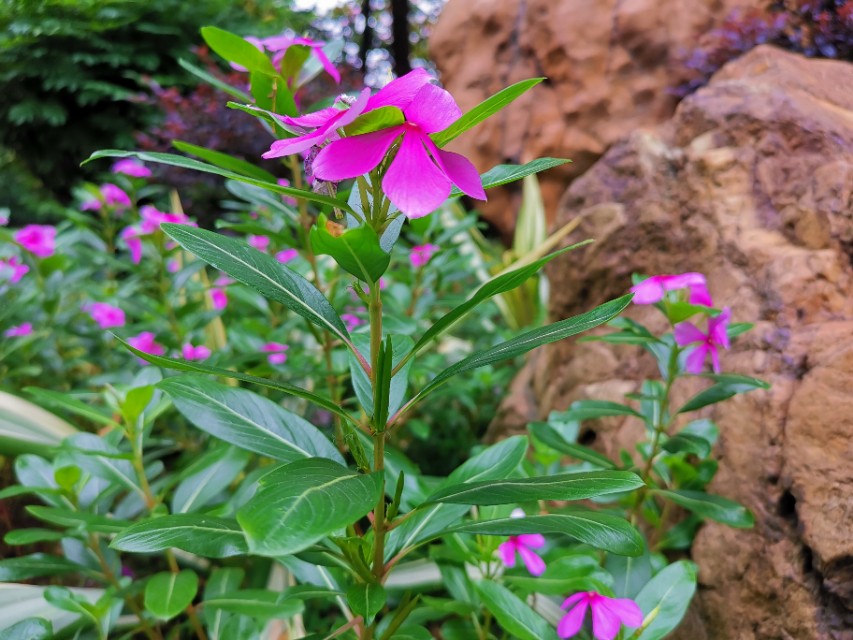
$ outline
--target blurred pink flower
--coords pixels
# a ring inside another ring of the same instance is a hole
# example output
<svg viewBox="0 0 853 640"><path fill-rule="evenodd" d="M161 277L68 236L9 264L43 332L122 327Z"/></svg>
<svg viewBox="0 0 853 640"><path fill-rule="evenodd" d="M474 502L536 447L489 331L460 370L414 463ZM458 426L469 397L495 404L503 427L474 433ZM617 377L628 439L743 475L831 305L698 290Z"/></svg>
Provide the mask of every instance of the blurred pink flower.
<svg viewBox="0 0 853 640"><path fill-rule="evenodd" d="M96 302L84 306L84 310L88 312L94 321L103 329L125 326L126 320L125 312L121 308L102 302Z"/></svg>
<svg viewBox="0 0 853 640"><path fill-rule="evenodd" d="M505 566L512 568L516 562L516 553L520 556L528 571L535 576L539 576L546 570L546 563L532 549L541 548L545 543L544 537L539 534L522 534L514 536L509 536L509 539L498 547L498 552Z"/></svg>
<svg viewBox="0 0 853 640"><path fill-rule="evenodd" d="M10 284L17 284L29 270L28 266L20 262L20 259L16 256L11 256L7 261L0 260L0 277L5 277Z"/></svg>
<svg viewBox="0 0 853 640"><path fill-rule="evenodd" d="M181 266L180 261L176 259L171 259L166 262L167 271L170 273L175 273L179 271Z"/></svg>
<svg viewBox="0 0 853 640"><path fill-rule="evenodd" d="M290 196L283 194L281 196L283 202L288 205L295 207L297 204L297 200ZM289 180L284 178L280 178L277 182L279 186L290 187L291 185Z"/></svg>
<svg viewBox="0 0 853 640"><path fill-rule="evenodd" d="M13 238L21 247L40 258L46 258L52 256L55 250L55 244L56 228L52 226L31 224L20 229L13 234Z"/></svg>
<svg viewBox="0 0 853 640"><path fill-rule="evenodd" d="M132 177L143 178L150 177L153 173L143 163L133 158L127 158L118 161L112 165L111 171L114 173L121 173Z"/></svg>
<svg viewBox="0 0 853 640"><path fill-rule="evenodd" d="M618 634L622 625L632 628L637 628L643 625L643 614L640 608L633 600L612 598L591 591L573 594L564 601L562 608L569 610L560 621L557 627L557 631L560 638L571 638L580 632L585 618L587 609L591 610L593 637L597 640L613 640Z"/></svg>
<svg viewBox="0 0 853 640"><path fill-rule="evenodd" d="M270 364L279 365L283 364L287 361L287 356L285 352L289 349L289 346L281 343L270 342L263 345L260 350L265 353L269 353L267 359Z"/></svg>
<svg viewBox="0 0 853 640"><path fill-rule="evenodd" d="M248 235L247 240L248 244L259 251L265 252L268 250L270 243L270 238L266 236L258 235Z"/></svg>
<svg viewBox="0 0 853 640"><path fill-rule="evenodd" d="M142 332L136 336L127 338L127 343L139 351L152 355L163 355L165 351L164 347L155 341L155 334L147 331L146 332Z"/></svg>
<svg viewBox="0 0 853 640"><path fill-rule="evenodd" d="M193 346L191 343L187 343L182 346L182 355L185 360L204 360L210 357L211 353L210 349L204 345Z"/></svg>
<svg viewBox="0 0 853 640"><path fill-rule="evenodd" d="M8 225L9 221L9 216L5 213L0 213L0 226L4 226Z"/></svg>
<svg viewBox="0 0 853 640"><path fill-rule="evenodd" d="M479 174L473 164L461 155L439 149L429 136L448 127L461 117L461 110L448 92L432 84L422 85L406 105L406 95L395 105L402 109L405 119L403 124L372 132L332 141L322 149L313 163L313 174L317 179L335 182L369 173L381 163L394 143L399 141L399 147L382 180L383 191L394 205L410 218L423 217L438 208L449 197L453 184L472 198L487 200ZM383 91L403 81L410 73L388 84Z"/></svg>
<svg viewBox="0 0 853 640"><path fill-rule="evenodd" d="M692 304L707 306L713 306L713 301L707 288L705 275L695 272L673 275L656 275L648 278L633 286L630 290L634 294L633 303L638 304L652 304L658 302L664 298L666 292L679 289L687 288L689 293L688 302Z"/></svg>
<svg viewBox="0 0 853 640"><path fill-rule="evenodd" d="M118 211L121 211L132 206L130 198L126 192L116 185L111 183L106 183L100 186L100 197L84 201L81 206L81 210L100 210L102 206L113 207Z"/></svg>
<svg viewBox="0 0 853 640"><path fill-rule="evenodd" d="M414 246L411 250L409 257L411 265L415 268L421 268L427 264L435 252L441 249L438 245L431 244Z"/></svg>
<svg viewBox="0 0 853 640"><path fill-rule="evenodd" d="M718 347L729 348L730 344L727 331L731 315L730 309L726 306L718 316L708 318L708 332L704 333L692 323L684 322L674 325L674 339L679 346L698 345L688 350L688 354L685 364L685 369L688 373L697 374L702 373L706 357L710 354L714 372L719 374L720 370Z"/></svg>
<svg viewBox="0 0 853 640"><path fill-rule="evenodd" d="M291 248L277 252L274 257L281 263L286 263L298 257L298 250Z"/></svg>
<svg viewBox="0 0 853 640"><path fill-rule="evenodd" d="M348 331L352 331L359 326L366 324L366 320L363 319L356 315L352 313L344 313L340 316ZM365 312L367 310L361 306L357 311Z"/></svg>
<svg viewBox="0 0 853 640"><path fill-rule="evenodd" d="M313 40L305 37L291 36L282 34L261 39L253 36L243 38L248 42L260 50L265 51L275 52L272 61L275 67L280 70L282 61L287 49L293 45L302 45L310 48L312 53L321 64L327 73L332 77L336 84L340 84L340 74L322 49L325 43ZM247 68L232 62L231 67L238 71L247 72Z"/></svg>
<svg viewBox="0 0 853 640"><path fill-rule="evenodd" d="M139 211L141 219L140 223L126 228L120 233L120 237L126 245L131 253L131 258L134 264L138 264L142 257L142 246L141 237L153 234L160 230L160 225L164 223L171 223L195 226L198 225L183 213L168 213L162 212L150 205L144 205Z"/></svg>
<svg viewBox="0 0 853 640"><path fill-rule="evenodd" d="M218 288L211 288L209 291L210 300L212 305L215 310L222 310L226 308L228 303L228 298L224 289Z"/></svg>
<svg viewBox="0 0 853 640"><path fill-rule="evenodd" d="M22 337L27 336L33 333L33 327L31 323L23 323L23 324L11 327L4 332L4 336L9 337Z"/></svg>

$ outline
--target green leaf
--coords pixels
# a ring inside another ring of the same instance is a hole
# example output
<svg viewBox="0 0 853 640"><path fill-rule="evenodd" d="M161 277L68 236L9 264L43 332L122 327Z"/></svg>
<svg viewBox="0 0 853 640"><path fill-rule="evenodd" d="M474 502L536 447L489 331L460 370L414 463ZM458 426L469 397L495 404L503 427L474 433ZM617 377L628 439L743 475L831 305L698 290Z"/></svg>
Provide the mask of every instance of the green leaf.
<svg viewBox="0 0 853 640"><path fill-rule="evenodd" d="M280 65L282 75L286 78L295 80L302 68L310 56L311 50L308 46L303 45L293 44L286 49L285 53Z"/></svg>
<svg viewBox="0 0 853 640"><path fill-rule="evenodd" d="M286 410L277 404L248 390L222 385L199 376L180 376L167 379L158 384L172 399L177 409L193 424L206 433L241 448L286 462L304 458L326 458L343 463L343 458L337 449L318 429L302 418Z"/></svg>
<svg viewBox="0 0 853 640"><path fill-rule="evenodd" d="M474 584L476 589L485 606L494 616L497 621L505 631L520 640L557 640L556 630L517 596L504 587L496 583L488 581L482 581Z"/></svg>
<svg viewBox="0 0 853 640"><path fill-rule="evenodd" d="M480 176L483 187L486 190L516 181L537 173L569 163L572 160L556 158L539 158L522 165L497 165ZM454 186L449 197L462 196L462 192Z"/></svg>
<svg viewBox="0 0 853 640"><path fill-rule="evenodd" d="M344 202L331 197L309 191L287 187L250 177L184 156L157 152L131 151L109 149L94 152L82 165L101 158L119 158L134 157L145 162L150 162L218 175L225 178L254 185L281 194L327 205L349 211L349 206Z"/></svg>
<svg viewBox="0 0 853 640"><path fill-rule="evenodd" d="M639 593L635 599L648 621L649 615L655 615L636 640L661 640L667 636L678 626L685 614L696 589L696 565L686 560L680 560L668 566L655 575Z"/></svg>
<svg viewBox="0 0 853 640"><path fill-rule="evenodd" d="M144 596L145 609L161 620L168 620L179 614L191 604L198 590L198 576L193 570L183 570L177 573L169 572L158 573L149 579L145 587Z"/></svg>
<svg viewBox="0 0 853 640"><path fill-rule="evenodd" d="M52 606L87 618L96 624L98 620L94 606L82 594L76 593L65 587L55 586L49 586L44 590L43 595L44 599Z"/></svg>
<svg viewBox="0 0 853 640"><path fill-rule="evenodd" d="M750 528L754 526L754 518L750 511L740 504L722 497L705 493L700 491L682 490L658 490L653 492L666 498L692 512L704 518L710 519L737 528Z"/></svg>
<svg viewBox="0 0 853 640"><path fill-rule="evenodd" d="M567 411L559 412L554 412L553 416L557 419L563 421L580 421L605 417L618 416L627 416L642 417L640 414L630 407L623 404L609 401L593 400L580 400L572 403Z"/></svg>
<svg viewBox="0 0 853 640"><path fill-rule="evenodd" d="M579 554L562 557L548 563L545 572L539 576L521 575L504 575L504 580L507 584L518 587L527 592L551 595L564 595L572 592L596 590L593 581L597 575L602 573L598 560L591 555ZM615 555L609 557L623 558Z"/></svg>
<svg viewBox="0 0 853 640"><path fill-rule="evenodd" d="M261 477L259 490L251 500L238 511L237 518L246 534L251 552L261 555L277 556L294 554L363 517L374 507L381 493L381 474L361 475L329 460L317 458L297 461L277 468Z"/></svg>
<svg viewBox="0 0 853 640"><path fill-rule="evenodd" d="M4 543L11 546L27 545L42 542L53 542L61 539L67 535L62 532L52 530L35 528L26 528L22 529L17 529L7 532L3 539Z"/></svg>
<svg viewBox="0 0 853 640"><path fill-rule="evenodd" d="M715 383L692 398L679 409L677 413L683 413L696 410L709 405L725 400L738 394L747 392L757 389L769 389L770 385L764 381L751 377L733 374L708 374L704 377L710 378Z"/></svg>
<svg viewBox="0 0 853 640"><path fill-rule="evenodd" d="M179 150L202 159L218 167L266 182L277 182L277 178L267 171L253 164L239 158L220 152L179 140L173 140L172 145Z"/></svg>
<svg viewBox="0 0 853 640"><path fill-rule="evenodd" d="M204 601L205 608L220 610L263 620L288 618L298 614L304 609L304 603L298 598L289 597L287 591L283 593L278 593L261 589L247 589L231 591Z"/></svg>
<svg viewBox="0 0 853 640"><path fill-rule="evenodd" d="M250 458L249 454L241 449L230 447L221 447L206 453L196 462L191 465L182 481L178 484L172 498L171 509L172 513L182 513L198 511L205 506L232 483L245 466Z"/></svg>
<svg viewBox="0 0 853 640"><path fill-rule="evenodd" d="M424 504L439 502L478 505L508 504L541 500L581 500L608 494L625 492L644 486L643 482L636 474L625 471L594 471L588 472L570 473L539 477L496 480L447 486L428 497Z"/></svg>
<svg viewBox="0 0 853 640"><path fill-rule="evenodd" d="M111 426L116 424L111 415L80 400L71 394L33 387L27 387L23 389L38 401L59 409L62 409L96 423ZM69 426L70 430L65 435L71 435L77 431Z"/></svg>
<svg viewBox="0 0 853 640"><path fill-rule="evenodd" d="M505 536L532 533L565 535L579 541L619 555L638 555L643 552L644 542L637 530L622 518L589 510L572 510L555 514L466 522L460 525L447 527L446 532L462 532L483 535L494 535Z"/></svg>
<svg viewBox="0 0 853 640"><path fill-rule="evenodd" d="M516 83L497 92L463 115L446 129L437 133L431 134L432 139L438 147L443 147L457 137L504 108L524 93L544 80L546 78L533 78Z"/></svg>
<svg viewBox="0 0 853 640"><path fill-rule="evenodd" d="M37 577L58 575L80 571L80 566L63 558L53 557L39 552L31 555L0 560L0 582L17 582Z"/></svg>
<svg viewBox="0 0 853 640"><path fill-rule="evenodd" d="M350 368L352 383L360 404L368 416L372 416L374 412L373 392L372 383L354 355L349 354ZM411 364L411 359L391 378L390 393L388 401L388 410L392 414L399 408L404 400L408 382L408 374ZM392 362L393 366L397 367L404 361L411 350L413 341L410 337L402 335L391 335L391 341L393 349ZM355 346L361 353L369 353L370 345L370 336L366 334L354 334L352 338Z"/></svg>
<svg viewBox="0 0 853 640"><path fill-rule="evenodd" d="M193 64L182 58L178 58L178 63L181 67L206 83L235 98L243 102L247 103L252 101L252 97L248 94L232 86Z"/></svg>
<svg viewBox="0 0 853 640"><path fill-rule="evenodd" d="M206 606L207 601L214 599L227 593L238 590L245 576L245 570L235 567L222 567L213 569L205 585L203 600L202 617L207 627L212 640L225 640L222 631L226 616L221 609L214 609Z"/></svg>
<svg viewBox="0 0 853 640"><path fill-rule="evenodd" d="M617 465L604 455L586 447L566 441L554 427L544 422L535 422L528 425L528 430L533 437L547 446L559 452L590 463L596 466L607 469L616 469Z"/></svg>
<svg viewBox="0 0 853 640"><path fill-rule="evenodd" d="M235 63L249 70L277 77L278 73L265 53L241 37L237 35L213 26L206 26L201 29L202 37L209 47L227 61Z"/></svg>
<svg viewBox="0 0 853 640"><path fill-rule="evenodd" d="M707 457L711 451L711 444L705 439L699 436L688 434L680 433L668 439L663 445L663 449L672 453L685 452L697 455L701 458Z"/></svg>
<svg viewBox="0 0 853 640"><path fill-rule="evenodd" d="M53 457L56 448L64 438L77 432L74 427L58 417L33 403L6 392L0 392L0 454L21 456L21 454L37 454L48 457Z"/></svg>
<svg viewBox="0 0 853 640"><path fill-rule="evenodd" d="M33 505L26 507L27 512L41 520L59 526L69 528L80 527L89 532L96 533L111 534L119 532L131 525L131 521L118 519L109 516L60 508Z"/></svg>
<svg viewBox="0 0 853 640"><path fill-rule="evenodd" d="M593 328L607 321L622 311L630 303L632 296L627 295L606 303L588 312L542 327L528 331L508 341L471 355L441 372L415 395L405 407L412 406L454 376L477 368L524 354L539 346L557 341Z"/></svg>
<svg viewBox="0 0 853 640"><path fill-rule="evenodd" d="M120 533L113 540L110 546L121 551L137 553L155 553L174 547L203 557L216 558L223 558L247 553L247 545L242 531L234 520L196 514L174 514L137 522Z"/></svg>
<svg viewBox="0 0 853 640"><path fill-rule="evenodd" d="M354 422L351 416L330 400L293 385L234 371L197 362L181 360L148 354L136 349L117 336L118 341L127 349L137 356L157 366L180 371L210 374L235 379L280 391L289 395L302 398L316 405L325 409L347 421Z"/></svg>
<svg viewBox="0 0 853 640"><path fill-rule="evenodd" d="M410 624L406 624L397 629L391 637L390 640L433 640L434 636L426 629L422 627Z"/></svg>
<svg viewBox="0 0 853 640"><path fill-rule="evenodd" d="M68 458L69 463L76 464L86 471L96 476L110 481L142 497L144 493L137 483L137 477L132 465L127 456L103 439L91 433L79 433L64 440L62 447L62 455Z"/></svg>
<svg viewBox="0 0 853 640"><path fill-rule="evenodd" d="M553 259L565 253L590 243L592 241L588 240L567 247L526 265L499 275L488 281L482 286L467 300L437 320L421 337L417 342L413 350L413 354L418 353L433 340L446 331L462 318L475 309L485 301L497 295L515 289L537 273Z"/></svg>
<svg viewBox="0 0 853 640"><path fill-rule="evenodd" d="M368 133L402 124L406 121L402 112L398 107L390 106L385 106L368 112L363 114L350 124L343 128L347 137Z"/></svg>
<svg viewBox="0 0 853 640"><path fill-rule="evenodd" d="M310 235L311 246L316 254L332 256L339 266L352 275L367 283L375 283L387 269L390 262L390 255L381 248L378 235L374 229L366 224L341 231L340 225L329 221L325 215L321 214L316 224L311 228Z"/></svg>
<svg viewBox="0 0 853 640"><path fill-rule="evenodd" d="M52 625L47 619L35 618L28 618L1 630L5 640L49 640L54 637Z"/></svg>
<svg viewBox="0 0 853 640"><path fill-rule="evenodd" d="M362 616L365 620L367 624L371 624L376 614L380 612L385 605L387 598L386 590L381 585L370 583L359 583L351 586L347 591L346 595L347 601L353 613Z"/></svg>

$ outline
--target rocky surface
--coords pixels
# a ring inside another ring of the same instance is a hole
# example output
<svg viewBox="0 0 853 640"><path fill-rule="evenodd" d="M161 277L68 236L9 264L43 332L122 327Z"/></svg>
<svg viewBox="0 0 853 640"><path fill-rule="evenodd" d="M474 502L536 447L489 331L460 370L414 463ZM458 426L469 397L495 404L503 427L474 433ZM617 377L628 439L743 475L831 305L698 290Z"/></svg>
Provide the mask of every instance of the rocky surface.
<svg viewBox="0 0 853 640"><path fill-rule="evenodd" d="M724 369L765 379L773 384L771 391L739 396L707 412L722 428L717 451L720 467L712 489L747 505L756 514L756 528L744 531L708 523L698 534L691 554L700 567L700 595L694 613L704 630L680 636L716 640L851 640L853 634L853 291L853 64L809 59L762 46L723 68L708 85L681 103L670 121L653 130L635 132L616 144L570 188L561 201L556 225L582 215L583 222L570 240L593 236L595 245L551 263L552 311L555 319L573 315L626 291L632 273L705 272L716 303L731 306L736 321L754 321L756 326L724 355ZM655 376L654 364L635 348L564 341L539 352L517 382L491 435L495 438L580 398L620 399L643 376ZM612 455L639 437L637 425L612 419L599 422L585 439ZM645 322L653 317L651 309L634 307L629 314ZM683 388L685 398L696 390Z"/></svg>
<svg viewBox="0 0 853 640"><path fill-rule="evenodd" d="M696 37L722 20L735 7L755 5L758 0L602 0L592 3L587 0L449 0L430 39L431 56L441 73L441 80L465 111L511 83L533 77L547 77L547 82L534 88L510 107L454 142L450 147L469 156L482 172L498 162L523 162L546 156L571 158L574 163L541 176L546 209L552 218L567 181L584 173L614 141L641 127L657 125L671 117L677 101L669 90L678 84L685 70L679 59L696 44ZM520 201L518 190L490 190L490 202L483 211L504 234L511 233Z"/></svg>

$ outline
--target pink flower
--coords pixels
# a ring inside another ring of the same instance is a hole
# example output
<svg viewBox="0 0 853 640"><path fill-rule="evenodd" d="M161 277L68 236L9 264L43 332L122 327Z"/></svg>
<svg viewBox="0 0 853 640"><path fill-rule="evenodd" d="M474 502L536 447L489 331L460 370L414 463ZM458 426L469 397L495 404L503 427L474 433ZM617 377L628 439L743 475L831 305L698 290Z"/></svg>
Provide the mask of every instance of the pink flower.
<svg viewBox="0 0 853 640"><path fill-rule="evenodd" d="M132 177L143 178L150 177L152 174L151 170L144 166L144 164L133 158L127 158L118 161L112 165L111 171L114 173L121 173Z"/></svg>
<svg viewBox="0 0 853 640"><path fill-rule="evenodd" d="M24 227L13 234L13 238L21 247L40 258L46 258L52 256L55 250L55 244L56 228L52 226L31 224Z"/></svg>
<svg viewBox="0 0 853 640"><path fill-rule="evenodd" d="M532 549L540 548L545 545L545 540L543 536L539 534L521 534L516 536L509 536L509 539L498 547L498 552L505 566L512 568L516 562L516 553L520 556L528 571L535 576L539 576L546 570L546 564Z"/></svg>
<svg viewBox="0 0 853 640"><path fill-rule="evenodd" d="M322 49L324 43L315 41L304 37L295 37L284 35L280 35L259 39L250 35L244 39L262 51L276 52L272 60L274 66L280 70L281 63L288 48L293 45L302 45L310 48L313 54L336 83L340 83L340 74ZM232 69L245 72L246 68L231 62Z"/></svg>
<svg viewBox="0 0 853 640"><path fill-rule="evenodd" d="M212 305L215 310L222 310L226 308L228 303L227 295L224 289L218 288L211 288L209 291L210 300Z"/></svg>
<svg viewBox="0 0 853 640"><path fill-rule="evenodd" d="M250 246L260 251L265 252L268 250L270 243L270 238L266 236L254 235L250 235L247 237L247 241Z"/></svg>
<svg viewBox="0 0 853 640"><path fill-rule="evenodd" d="M105 183L100 188L100 195L98 199L91 199L84 202L81 206L81 210L100 210L102 206L114 207L118 210L122 210L132 206L130 198L126 192L116 185L111 183Z"/></svg>
<svg viewBox="0 0 853 640"><path fill-rule="evenodd" d="M650 277L637 284L629 290L634 293L633 303L638 304L652 304L658 302L664 298L666 292L679 289L687 288L689 292L688 303L706 306L713 306L713 302L707 288L704 275L696 272L674 275L658 275Z"/></svg>
<svg viewBox="0 0 853 640"><path fill-rule="evenodd" d="M286 351L289 349L289 346L281 343L270 342L263 345L260 350L262 352L271 354L267 358L269 363L275 365L280 365L285 363L287 359Z"/></svg>
<svg viewBox="0 0 853 640"><path fill-rule="evenodd" d="M435 252L436 252L441 248L438 246L433 244L417 245L413 247L410 253L409 258L411 265L415 268L421 268L427 264Z"/></svg>
<svg viewBox="0 0 853 640"><path fill-rule="evenodd" d="M275 254L275 258L281 263L286 263L298 257L298 250L291 248L280 251Z"/></svg>
<svg viewBox="0 0 853 640"><path fill-rule="evenodd" d="M127 343L139 351L152 355L163 355L165 351L164 347L155 341L155 334L151 332L142 332L136 336L127 338Z"/></svg>
<svg viewBox="0 0 853 640"><path fill-rule="evenodd" d="M679 346L698 345L690 349L685 364L685 370L689 373L698 374L702 372L707 354L711 355L713 371L718 374L720 370L718 347L728 349L730 346L727 329L730 322L731 312L726 306L718 316L708 318L708 332L704 333L693 324L689 322L683 322L674 326L674 339Z"/></svg>
<svg viewBox="0 0 853 640"><path fill-rule="evenodd" d="M5 213L0 212L0 226L6 226L9 222L9 216Z"/></svg>
<svg viewBox="0 0 853 640"><path fill-rule="evenodd" d="M373 170L381 163L394 143L399 141L399 147L382 180L383 191L394 205L411 218L423 217L438 208L448 197L454 184L467 195L482 200L487 200L479 175L473 164L461 155L439 149L428 135L450 127L461 115L461 111L448 91L426 82L411 99L401 95L394 105L403 111L405 123L380 130L333 141L319 153L313 164L313 173L317 179L335 182L360 176ZM383 91L402 81L410 74L391 82ZM373 108L369 102L366 110Z"/></svg>
<svg viewBox="0 0 853 640"><path fill-rule="evenodd" d="M4 332L4 336L9 337L22 337L27 336L33 333L33 328L31 323L26 323L11 327Z"/></svg>
<svg viewBox="0 0 853 640"><path fill-rule="evenodd" d="M28 266L21 263L19 258L16 256L12 256L6 261L0 260L0 276L7 277L9 284L17 284L29 270Z"/></svg>
<svg viewBox="0 0 853 640"><path fill-rule="evenodd" d="M203 345L194 346L190 343L187 343L182 346L182 355L185 360L204 360L211 356L211 350L207 347Z"/></svg>
<svg viewBox="0 0 853 640"><path fill-rule="evenodd" d="M170 273L175 273L179 271L181 266L179 261L176 259L169 259L166 264L167 271Z"/></svg>
<svg viewBox="0 0 853 640"><path fill-rule="evenodd" d="M562 608L569 610L560 621L557 627L557 631L560 638L570 638L574 636L580 631L584 621L587 609L591 609L592 619L592 628L594 640L613 640L618 634L622 625L633 628L639 628L643 622L643 614L640 608L633 600L612 598L591 591L573 594L564 601Z"/></svg>
<svg viewBox="0 0 853 640"><path fill-rule="evenodd" d="M289 195L282 194L281 198L284 203L291 206L297 206L297 200ZM283 178L277 180L278 185L285 187L290 187L290 180Z"/></svg>
<svg viewBox="0 0 853 640"><path fill-rule="evenodd" d="M341 319L344 323L348 331L351 331L367 322L353 313L341 313Z"/></svg>
<svg viewBox="0 0 853 640"><path fill-rule="evenodd" d="M137 225L127 227L119 234L131 253L131 258L134 264L138 264L142 257L142 246L141 237L153 234L160 230L160 225L164 223L171 223L198 226L183 213L168 213L162 212L150 205L144 205L140 210L141 222Z"/></svg>
<svg viewBox="0 0 853 640"><path fill-rule="evenodd" d="M125 326L124 325L126 321L125 313L121 308L105 303L97 302L83 307L90 315L95 322L103 329Z"/></svg>

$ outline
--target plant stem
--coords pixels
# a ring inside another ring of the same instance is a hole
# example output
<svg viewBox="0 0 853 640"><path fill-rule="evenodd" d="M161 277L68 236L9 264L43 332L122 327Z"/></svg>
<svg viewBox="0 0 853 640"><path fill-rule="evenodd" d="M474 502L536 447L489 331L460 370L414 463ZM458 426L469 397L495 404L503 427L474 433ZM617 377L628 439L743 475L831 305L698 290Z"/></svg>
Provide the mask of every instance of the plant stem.
<svg viewBox="0 0 853 640"><path fill-rule="evenodd" d="M381 291L378 283L372 283L369 303L371 358L371 381L374 386L381 382L377 379L380 374L379 366L379 357L382 344L382 308ZM384 539L386 530L385 493L385 481L382 477L380 493L374 513L374 552L373 573L377 581L381 583L384 576ZM384 470L385 425L373 424L374 452L374 459L373 468L376 473Z"/></svg>

